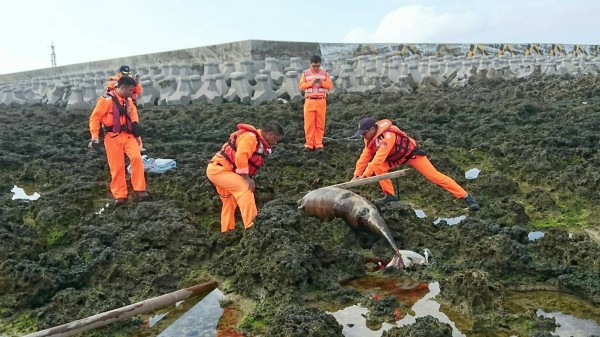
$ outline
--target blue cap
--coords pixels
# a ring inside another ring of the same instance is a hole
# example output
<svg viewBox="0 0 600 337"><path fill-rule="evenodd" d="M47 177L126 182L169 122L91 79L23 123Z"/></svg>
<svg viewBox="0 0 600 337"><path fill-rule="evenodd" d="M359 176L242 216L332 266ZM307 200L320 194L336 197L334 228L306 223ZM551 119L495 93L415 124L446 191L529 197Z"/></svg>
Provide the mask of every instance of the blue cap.
<svg viewBox="0 0 600 337"><path fill-rule="evenodd" d="M373 127L376 126L376 120L371 117L367 117L362 119L359 123L359 129L355 134L356 137L362 136L367 132Z"/></svg>
<svg viewBox="0 0 600 337"><path fill-rule="evenodd" d="M128 75L130 74L130 70L129 66L124 65L120 67L118 71L124 75Z"/></svg>

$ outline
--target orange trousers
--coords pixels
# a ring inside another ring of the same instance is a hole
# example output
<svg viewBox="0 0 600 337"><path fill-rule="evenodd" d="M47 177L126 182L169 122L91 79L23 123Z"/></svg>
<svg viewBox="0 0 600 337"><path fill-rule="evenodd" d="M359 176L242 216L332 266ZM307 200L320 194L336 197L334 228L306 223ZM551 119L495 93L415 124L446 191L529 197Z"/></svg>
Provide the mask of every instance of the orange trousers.
<svg viewBox="0 0 600 337"><path fill-rule="evenodd" d="M104 139L104 143L112 180L111 181L110 188L114 198L127 198L128 192L126 182L126 177L125 154L129 158L131 167L131 181L134 191L146 191L146 183L144 173L144 169L139 146L134 136L128 133L122 132L115 137L113 132L108 132Z"/></svg>
<svg viewBox="0 0 600 337"><path fill-rule="evenodd" d="M326 107L326 99L306 99L304 106L304 126L306 142L304 146L310 149L316 149L323 148L323 140L325 129Z"/></svg>
<svg viewBox="0 0 600 337"><path fill-rule="evenodd" d="M415 158L407 160L407 163L423 175L427 179L443 188L457 198L462 198L466 197L468 193L459 185L454 180L438 171L431 163L426 156L415 156ZM390 179L380 180L379 182L382 189L385 194L395 195L395 193L393 185ZM373 167L376 176L388 172L390 168L386 161L383 165Z"/></svg>
<svg viewBox="0 0 600 337"><path fill-rule="evenodd" d="M234 172L230 171L226 168L213 163L208 164L206 173L209 180L214 184L222 202L221 221L221 232L223 233L235 229L235 209L239 206L244 226L247 229L253 225L253 221L257 214L257 210L253 191L251 191L247 183L245 182L243 177Z"/></svg>

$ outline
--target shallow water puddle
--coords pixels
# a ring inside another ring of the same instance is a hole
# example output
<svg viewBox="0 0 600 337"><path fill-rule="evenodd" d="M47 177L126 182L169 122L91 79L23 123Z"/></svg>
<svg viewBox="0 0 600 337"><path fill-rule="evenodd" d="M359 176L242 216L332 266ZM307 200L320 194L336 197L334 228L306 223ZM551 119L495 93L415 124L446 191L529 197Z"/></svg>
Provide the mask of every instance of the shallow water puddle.
<svg viewBox="0 0 600 337"><path fill-rule="evenodd" d="M478 178L479 174L482 171L476 168L474 168L465 172L465 178L468 179L474 179Z"/></svg>
<svg viewBox="0 0 600 337"><path fill-rule="evenodd" d="M461 216L449 218L437 217L433 222L434 225L438 225L440 222L444 221L450 226L456 225L465 219L466 219L466 216L462 215ZM415 212L416 217L422 219L427 217L426 213L423 210L419 209L413 209L414 213Z"/></svg>
<svg viewBox="0 0 600 337"><path fill-rule="evenodd" d="M392 278L388 279L372 277L367 277L352 281L346 285L356 288L362 292L367 291L375 292L373 296L381 297L393 295L412 311L393 323L384 323L377 329L368 326L367 321L365 317L368 313L369 309L364 307L360 304L350 306L335 312L330 312L343 327L343 334L347 337L370 337L381 336L383 332L395 326L401 326L413 324L417 318L430 315L442 322L447 323L452 327L453 331L452 337L465 336L456 327L455 323L448 318L444 313L440 311L440 304L432 299L440 293L439 283L418 283L410 279Z"/></svg>
<svg viewBox="0 0 600 337"><path fill-rule="evenodd" d="M413 209L413 212L414 210L416 216L418 217L416 218L426 218L427 216L423 210L419 209Z"/></svg>
<svg viewBox="0 0 600 337"><path fill-rule="evenodd" d="M12 196L12 200L30 200L34 201L40 198L41 195L37 192L35 192L31 195L28 195L23 188L21 188L16 185L14 185L14 187L10 190L15 194Z"/></svg>
<svg viewBox="0 0 600 337"><path fill-rule="evenodd" d="M404 317L392 323L383 323L377 327L369 326L366 318L370 310L359 303L334 312L330 312L343 327L343 334L347 337L379 337L385 331L395 326L401 326L413 324L417 318L430 315L452 327L452 336L466 336L467 330L463 333L460 329L468 329L470 318L461 316L455 312L447 314L441 311L445 309L434 298L441 292L439 283L435 282L427 284L404 278L384 278L371 276L352 281L346 285L377 298L393 295L410 310ZM520 313L535 310L538 316L551 317L555 318L557 326L555 330L550 332L561 337L573 336L578 337L600 336L600 308L584 300L574 296L562 293L542 291L508 293L503 307L510 313ZM508 336L506 331L489 335L490 337L501 336Z"/></svg>
<svg viewBox="0 0 600 337"><path fill-rule="evenodd" d="M534 241L544 237L545 233L540 231L533 231L528 233L528 237L529 241Z"/></svg>
<svg viewBox="0 0 600 337"><path fill-rule="evenodd" d="M466 219L466 216L463 215L461 216L450 218L438 218L434 221L433 222L434 225L438 225L441 221L445 221L449 226L452 226L457 224Z"/></svg>
<svg viewBox="0 0 600 337"><path fill-rule="evenodd" d="M202 300L195 305L172 324L158 335L159 337L200 336L216 336L217 324L224 311L220 306L219 300L223 298L223 294L219 289L215 289Z"/></svg>
<svg viewBox="0 0 600 337"><path fill-rule="evenodd" d="M550 318L554 317L557 325L556 331L550 333L552 333L560 336L585 337L596 335L600 335L600 325L592 319L580 319L573 316L564 314L559 312L552 312L548 313L540 309L536 311L536 315Z"/></svg>
<svg viewBox="0 0 600 337"><path fill-rule="evenodd" d="M532 291L530 292L516 292L507 294L505 301L505 307L509 312L514 313L530 310L535 310L537 316L550 317L554 317L557 325L555 331L549 331L553 334L563 337L571 336L576 337L600 336L600 307L593 304L582 299L568 294L546 291Z"/></svg>
<svg viewBox="0 0 600 337"><path fill-rule="evenodd" d="M153 336L164 337L174 337L187 336L191 337L208 336L234 336L234 333L223 334L218 331L217 327L223 315L224 311L221 307L219 302L224 296L220 289L215 289L204 297L197 297L177 302L176 304L152 313L144 319L146 323L143 328L131 335L133 337L149 337Z"/></svg>
<svg viewBox="0 0 600 337"><path fill-rule="evenodd" d="M168 312L164 313L158 314L150 318L149 318L148 322L148 326L151 327L152 327L168 314Z"/></svg>

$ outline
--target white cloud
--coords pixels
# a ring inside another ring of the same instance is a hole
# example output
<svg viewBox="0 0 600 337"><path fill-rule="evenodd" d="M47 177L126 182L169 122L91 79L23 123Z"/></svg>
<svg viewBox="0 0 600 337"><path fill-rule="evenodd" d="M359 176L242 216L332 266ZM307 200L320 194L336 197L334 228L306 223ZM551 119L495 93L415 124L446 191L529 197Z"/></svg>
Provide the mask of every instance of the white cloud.
<svg viewBox="0 0 600 337"><path fill-rule="evenodd" d="M523 0L486 1L461 0L445 1L429 0L430 5L406 5L386 14L382 17L374 30L359 27L353 29L345 35L344 42L355 43L504 43L553 43L598 44L596 16L590 14L600 12L600 2L596 0L578 0L577 5L559 0L537 0L533 1Z"/></svg>
<svg viewBox="0 0 600 337"><path fill-rule="evenodd" d="M380 22L378 27L372 32L368 32L363 29L358 28L354 29L345 36L344 42L351 42L355 43L359 42L388 43L425 43L448 42L460 42L464 41L464 34L475 29L483 23L483 18L469 11L465 11L460 13L450 13L446 12L440 13L433 7L429 7L417 5L402 7L386 15Z"/></svg>

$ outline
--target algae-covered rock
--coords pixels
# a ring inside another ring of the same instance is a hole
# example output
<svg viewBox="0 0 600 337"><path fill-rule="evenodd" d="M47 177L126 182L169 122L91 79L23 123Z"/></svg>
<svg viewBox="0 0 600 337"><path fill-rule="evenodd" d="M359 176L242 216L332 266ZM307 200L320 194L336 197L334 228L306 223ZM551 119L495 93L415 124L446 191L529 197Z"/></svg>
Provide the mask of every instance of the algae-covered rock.
<svg viewBox="0 0 600 337"><path fill-rule="evenodd" d="M283 307L275 312L274 316L266 333L267 336L296 337L312 336L313 337L321 336L328 337L339 337L343 336L342 331L342 327L333 316L315 308L306 307Z"/></svg>
<svg viewBox="0 0 600 337"><path fill-rule="evenodd" d="M456 272L441 282L442 297L445 301L449 302L454 309L470 316L492 312L500 310L502 306L503 289L501 285L491 281L489 274L478 270L463 270L465 271Z"/></svg>
<svg viewBox="0 0 600 337"><path fill-rule="evenodd" d="M420 317L416 319L414 324L400 327L394 327L382 333L381 337L443 337L452 336L452 328L449 324L443 323L431 316L427 316L423 317Z"/></svg>

